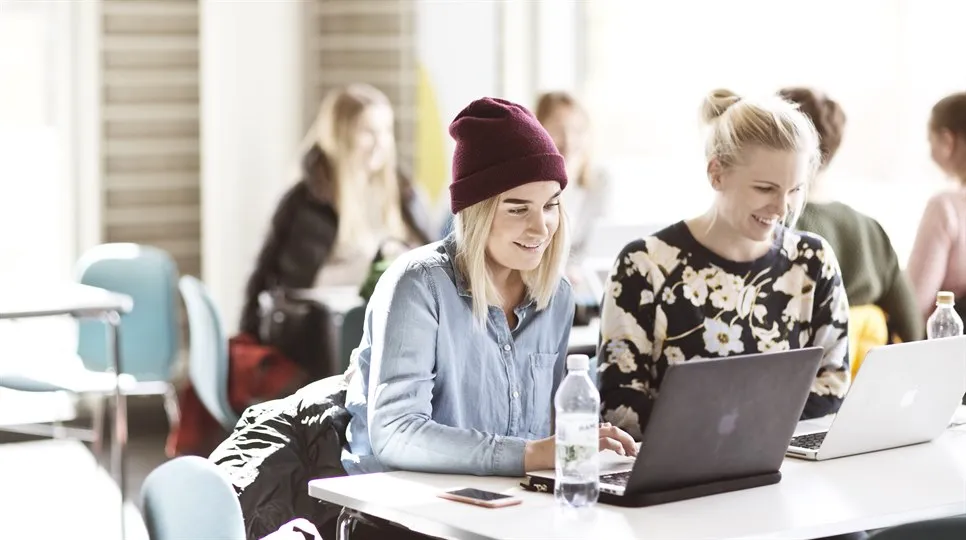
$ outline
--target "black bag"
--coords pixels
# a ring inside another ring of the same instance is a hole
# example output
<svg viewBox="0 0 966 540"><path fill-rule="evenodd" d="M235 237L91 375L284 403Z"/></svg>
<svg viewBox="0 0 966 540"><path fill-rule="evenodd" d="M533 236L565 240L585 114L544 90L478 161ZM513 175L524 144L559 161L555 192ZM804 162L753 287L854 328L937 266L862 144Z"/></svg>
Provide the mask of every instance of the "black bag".
<svg viewBox="0 0 966 540"><path fill-rule="evenodd" d="M275 287L259 294L259 340L262 344L274 347L305 370L311 380L318 380L334 374L338 371L338 363L335 348L335 327L330 310L323 304L306 295L304 291L279 287Z"/></svg>

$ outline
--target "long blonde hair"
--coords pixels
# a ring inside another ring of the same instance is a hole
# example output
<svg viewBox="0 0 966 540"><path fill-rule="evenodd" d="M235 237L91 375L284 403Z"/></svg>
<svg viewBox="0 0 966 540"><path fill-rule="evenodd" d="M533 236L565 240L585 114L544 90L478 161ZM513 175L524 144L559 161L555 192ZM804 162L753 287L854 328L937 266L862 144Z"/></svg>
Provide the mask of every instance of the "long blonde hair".
<svg viewBox="0 0 966 540"><path fill-rule="evenodd" d="M328 159L331 167L334 204L338 217L337 243L354 243L363 241L370 236L371 228L367 216L372 210L382 214L384 224L390 236L403 240L407 238L408 233L402 217L399 182L397 170L395 140L391 141L383 167L370 178L361 165L351 158L354 149L352 145L353 133L363 113L375 107L384 107L391 113L393 108L387 97L375 87L365 84L353 84L328 92L321 104L318 114L306 138L319 147ZM372 190L363 189L368 184L376 189ZM383 240L376 237L375 242Z"/></svg>
<svg viewBox="0 0 966 540"><path fill-rule="evenodd" d="M777 96L771 96L758 100L747 100L728 90L719 89L712 92L706 97L701 110L702 118L711 128L704 148L707 161L716 160L725 170L740 162L746 149L754 147L783 151L792 151L807 158L807 173L806 192L799 198L797 207L785 218L785 226L793 227L804 206L807 195L807 186L815 176L822 162L818 133L808 116L798 110L796 105Z"/></svg>
<svg viewBox="0 0 966 540"><path fill-rule="evenodd" d="M467 283L472 296L472 309L474 318L481 328L486 327L488 307L492 305L501 306L503 300L493 280L487 264L486 246L492 226L502 195L497 195L460 211L456 214L454 224L457 246L455 266ZM559 224L537 268L531 271L522 272L521 276L527 290L527 298L534 300L539 311L548 306L563 276L569 250L569 223L562 201L559 207Z"/></svg>

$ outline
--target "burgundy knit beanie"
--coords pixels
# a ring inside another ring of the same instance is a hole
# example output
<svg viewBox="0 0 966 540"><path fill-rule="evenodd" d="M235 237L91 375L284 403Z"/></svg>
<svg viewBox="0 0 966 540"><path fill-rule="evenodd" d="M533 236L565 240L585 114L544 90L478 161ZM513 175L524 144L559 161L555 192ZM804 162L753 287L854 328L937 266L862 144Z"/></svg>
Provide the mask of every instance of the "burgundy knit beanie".
<svg viewBox="0 0 966 540"><path fill-rule="evenodd" d="M550 136L531 112L522 106L505 100L487 97L474 101L458 114L449 127L449 132L456 142L452 168L453 180L450 186L451 198L451 209L454 214L465 208L522 185L537 181L557 181L562 189L567 185L565 162Z"/></svg>

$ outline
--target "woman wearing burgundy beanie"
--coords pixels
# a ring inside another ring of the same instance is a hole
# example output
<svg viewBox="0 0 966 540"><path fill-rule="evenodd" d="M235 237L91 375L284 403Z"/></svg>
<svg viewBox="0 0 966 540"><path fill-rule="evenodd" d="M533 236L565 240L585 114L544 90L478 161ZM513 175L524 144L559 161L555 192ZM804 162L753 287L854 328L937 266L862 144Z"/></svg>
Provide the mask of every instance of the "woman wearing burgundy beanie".
<svg viewBox="0 0 966 540"><path fill-rule="evenodd" d="M453 121L449 130L456 142L450 205L456 217L453 233L445 239L400 256L379 280L367 309L364 335L357 351L358 370L351 376L345 404L352 415L342 464L350 474L391 469L482 475L522 476L527 471L554 467L554 443L551 433L552 396L564 373L574 302L570 285L562 276L568 247L566 219L559 198L567 183L564 161L548 134L526 108L501 99L483 98L468 105ZM625 433L605 424L600 431L601 447L634 454L633 440Z"/></svg>

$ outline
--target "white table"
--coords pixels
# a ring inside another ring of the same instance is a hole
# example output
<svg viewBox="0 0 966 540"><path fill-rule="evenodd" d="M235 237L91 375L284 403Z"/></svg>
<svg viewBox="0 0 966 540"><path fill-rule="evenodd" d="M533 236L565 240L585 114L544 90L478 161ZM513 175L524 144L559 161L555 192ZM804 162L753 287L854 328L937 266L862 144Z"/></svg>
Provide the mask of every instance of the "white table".
<svg viewBox="0 0 966 540"><path fill-rule="evenodd" d="M0 319L17 319L64 315L79 317L99 317L107 313L126 313L134 307L131 297L110 292L99 288L73 283L62 283L51 286L33 286L29 284L17 286L0 285Z"/></svg>
<svg viewBox="0 0 966 540"><path fill-rule="evenodd" d="M596 348L599 336L599 319L594 318L588 325L572 327L569 339L569 347L573 349L578 347L583 348Z"/></svg>
<svg viewBox="0 0 966 540"><path fill-rule="evenodd" d="M466 540L511 538L610 539L624 538L653 539L748 538L794 539L813 538L891 526L897 524L966 513L966 425L950 429L934 442L822 462L786 459L782 468L783 480L775 485L638 509L598 505L578 517L557 508L551 495L523 491L518 485L519 479L460 476L397 472L316 480L309 482L310 495L432 535ZM441 490L469 486L523 497L523 504L501 509L486 509L440 499L436 496Z"/></svg>
<svg viewBox="0 0 966 540"><path fill-rule="evenodd" d="M0 291L0 319L22 319L55 316L70 316L76 318L96 318L107 322L110 357L114 373L121 373L122 361L120 351L120 316L133 308L133 301L129 296L113 293L102 289L74 283L66 282L53 285L38 285L22 284L17 286L3 285ZM121 395L120 378L114 377L114 424L115 434L112 438L112 474L118 483L122 494L122 509L121 516L122 538L124 529L123 495L125 484L124 447L127 437L126 405Z"/></svg>
<svg viewBox="0 0 966 540"><path fill-rule="evenodd" d="M53 539L57 538L115 540L121 538L117 525L116 506L120 493L116 483L105 470L99 467L91 452L81 442L74 440L41 440L28 442L7 443L0 445L0 478L4 479L0 493L0 539ZM129 499L124 505L127 540L149 540L137 503Z"/></svg>
<svg viewBox="0 0 966 540"><path fill-rule="evenodd" d="M364 304L363 298L359 294L360 286L328 286L322 287L293 291L293 295L298 298L302 298L315 301L325 305L333 315L339 316L343 316L349 311L354 308Z"/></svg>

